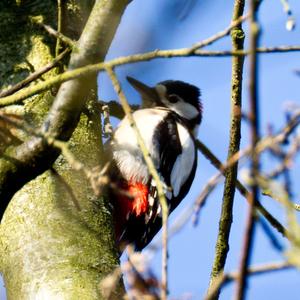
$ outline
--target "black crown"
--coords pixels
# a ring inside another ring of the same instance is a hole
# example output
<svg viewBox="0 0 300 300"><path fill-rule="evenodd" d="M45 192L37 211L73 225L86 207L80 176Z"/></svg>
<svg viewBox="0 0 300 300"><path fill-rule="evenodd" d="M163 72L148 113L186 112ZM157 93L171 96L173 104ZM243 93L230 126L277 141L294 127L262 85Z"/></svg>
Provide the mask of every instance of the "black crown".
<svg viewBox="0 0 300 300"><path fill-rule="evenodd" d="M199 106L200 99L199 98L201 95L200 89L197 87L188 83L181 81L171 80L168 80L158 83L165 86L167 90L167 95L175 94L177 95L186 101L197 107Z"/></svg>

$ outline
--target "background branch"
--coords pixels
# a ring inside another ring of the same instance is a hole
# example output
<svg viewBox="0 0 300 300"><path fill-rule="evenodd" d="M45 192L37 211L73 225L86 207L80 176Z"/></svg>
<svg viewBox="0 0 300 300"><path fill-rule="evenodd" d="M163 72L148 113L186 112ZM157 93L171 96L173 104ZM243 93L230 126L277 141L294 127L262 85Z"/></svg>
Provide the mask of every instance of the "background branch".
<svg viewBox="0 0 300 300"><path fill-rule="evenodd" d="M39 21L36 21L35 23L45 30L46 32L52 36L53 36L64 43L73 50L78 51L80 51L79 50L76 45L76 42L61 33L60 30L56 31L55 29L50 26ZM58 8L58 29L61 25L59 21L60 13L59 13L61 5L59 3ZM34 21L34 19L32 20Z"/></svg>
<svg viewBox="0 0 300 300"><path fill-rule="evenodd" d="M249 206L247 214L240 264L239 269L239 274L237 282L236 299L240 300L244 299L247 280L247 270L250 259L251 251L254 237L255 215L255 204L259 199L259 190L256 179L259 174L259 154L256 150L256 146L259 140L259 131L258 88L258 79L257 48L260 29L257 20L257 14L258 4L256 0L251 0L249 5L250 17L250 50L249 63L250 67L249 74L249 90L250 112L249 116L251 135L251 176L254 180L249 197Z"/></svg>
<svg viewBox="0 0 300 300"><path fill-rule="evenodd" d="M225 171L225 180L221 214L219 224L219 230L216 245L215 256L211 273L210 288L214 283L214 279L222 273L226 262L227 254L229 250L229 238L232 221L232 213L236 182L237 178L238 162L237 162ZM242 78L244 58L243 56L236 56L232 58L231 100L231 109L230 132L230 137L228 154L227 159L229 160L233 155L239 151L241 134L241 112L242 90ZM231 34L233 51L238 51L243 49L244 39L245 36L243 31L241 25L238 25L232 29ZM243 0L237 0L234 5L233 14L233 22L241 17L243 14L245 3ZM218 299L219 291L215 295L215 299Z"/></svg>
<svg viewBox="0 0 300 300"><path fill-rule="evenodd" d="M272 263L255 266L249 267L247 271L248 276L249 275L259 275L271 272L277 271L281 271L287 269L288 269L295 267L293 266L288 262L280 262L278 263ZM205 300L210 300L214 299L214 296L217 292L219 290L227 284L235 280L238 280L239 274L238 272L228 272L230 273L221 274L217 277L212 288L208 294L206 295Z"/></svg>
<svg viewBox="0 0 300 300"><path fill-rule="evenodd" d="M271 213L267 211L263 205L258 201L255 204L255 209L256 207L257 211L261 213L276 230L284 236L287 237L287 230ZM196 143L198 148L205 157L223 174L225 174L224 170L226 169L226 166L222 164L220 160L216 157L208 147L204 145L201 141L197 140ZM245 186L238 180L236 180L235 184L237 189L238 189L243 196L248 200L249 194L249 192Z"/></svg>

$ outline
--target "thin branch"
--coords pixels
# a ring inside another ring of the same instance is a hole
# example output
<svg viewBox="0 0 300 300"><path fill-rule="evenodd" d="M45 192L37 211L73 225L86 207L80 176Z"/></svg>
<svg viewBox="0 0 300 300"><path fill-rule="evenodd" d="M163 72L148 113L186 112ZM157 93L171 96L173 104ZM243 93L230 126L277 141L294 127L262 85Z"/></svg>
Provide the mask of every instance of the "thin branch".
<svg viewBox="0 0 300 300"><path fill-rule="evenodd" d="M58 65L66 55L70 53L70 49L65 49L64 51L55 58L51 62L40 69L29 75L28 77L21 81L16 84L10 88L6 90L0 92L0 98L2 98L11 95L20 90L34 81L41 77L41 76L49 71Z"/></svg>
<svg viewBox="0 0 300 300"><path fill-rule="evenodd" d="M0 106L2 106L20 103L25 99L36 94L44 91L50 88L54 85L59 84L74 79L90 75L95 74L108 68L112 68L130 63L134 63L153 60L154 59L164 58L183 57L213 57L242 56L248 55L250 52L240 51L209 51L197 50L193 53L190 53L190 48L180 48L182 49L166 50L156 50L142 54L137 54L124 57L120 57L109 61L100 63L87 65L83 67L74 68L60 75L55 76L42 83L39 83L32 87L29 87L24 89L15 95L6 97L0 100ZM258 53L278 53L294 51L300 51L300 46L281 46L277 47L261 48L256 49Z"/></svg>
<svg viewBox="0 0 300 300"><path fill-rule="evenodd" d="M262 194L271 198L277 201L282 204L282 203L284 204L282 200L282 196L281 198L280 195L275 194L274 192L268 189L264 189L266 190L263 190ZM300 205L296 203L291 202L290 204L293 208L294 210L299 211L300 211Z"/></svg>
<svg viewBox="0 0 300 300"><path fill-rule="evenodd" d="M291 52L298 51L300 50L300 46L298 45L291 45L289 46L285 45L281 45L283 46L269 47L258 47L256 50L257 53L278 53ZM248 55L250 54L249 50L248 52L244 52L244 55ZM237 55L239 54L237 53L236 53Z"/></svg>
<svg viewBox="0 0 300 300"><path fill-rule="evenodd" d="M294 268L295 267L288 262L279 262L277 263L271 263L255 266L248 268L247 273L249 275L259 275L271 272L278 271ZM224 274L220 274L214 282L212 288L207 295L206 294L205 300L213 300L214 296L217 292L219 290L226 284L238 279L238 272L229 272L231 273Z"/></svg>
<svg viewBox="0 0 300 300"><path fill-rule="evenodd" d="M166 198L164 193L163 186L158 173L152 160L149 152L146 146L142 136L131 113L131 109L121 87L116 75L112 69L108 68L107 72L112 82L114 88L120 100L122 106L131 126L134 130L136 134L137 141L139 145L145 161L147 165L149 171L156 183L156 185L159 201L162 208L162 235L163 241L162 264L162 285L161 300L167 300L167 266L168 250L167 246L168 236L167 228L168 216L168 207Z"/></svg>
<svg viewBox="0 0 300 300"><path fill-rule="evenodd" d="M286 236L287 230L278 220L269 213L259 201L258 200L255 204L255 208L257 209L259 213L261 213L276 230L284 236ZM209 148L204 145L201 141L197 140L196 144L198 148L205 157L224 175L224 170L226 169L226 165L223 165L219 159L215 156ZM243 184L238 180L236 180L236 187L244 197L248 200L249 194L249 192Z"/></svg>
<svg viewBox="0 0 300 300"><path fill-rule="evenodd" d="M33 20L34 22L41 27L46 31L52 36L53 36L57 39L60 40L68 46L73 50L77 51L80 49L78 49L75 41L64 35L59 31L57 31L50 26L34 19Z"/></svg>
<svg viewBox="0 0 300 300"><path fill-rule="evenodd" d="M238 279L237 280L237 287L235 299L240 300L244 299L247 281L247 270L250 259L251 251L254 237L255 217L255 204L259 199L259 189L258 185L255 181L255 179L259 174L260 169L259 162L259 154L256 150L256 147L259 140L259 125L258 78L257 49L259 34L259 26L257 20L257 8L258 8L256 0L251 0L249 5L250 17L250 49L249 62L250 66L249 77L249 90L250 112L249 117L251 128L251 178L254 178L254 182L251 188L251 193L249 196L249 206L247 214L246 221L243 244L242 247L242 254L240 262Z"/></svg>
<svg viewBox="0 0 300 300"><path fill-rule="evenodd" d="M270 225L265 219L261 217L257 217L256 220L257 223L260 227L268 239L270 244L273 249L281 254L284 251L285 247L284 242L276 233Z"/></svg>
<svg viewBox="0 0 300 300"><path fill-rule="evenodd" d="M272 190L277 196L278 202L279 200L286 210L287 220L289 231L289 239L292 243L292 245L299 245L299 225L297 221L297 217L295 213L294 207L294 203L290 201L289 196L285 188L280 182L267 178L260 174L255 178L254 179L256 183L261 189Z"/></svg>
<svg viewBox="0 0 300 300"><path fill-rule="evenodd" d="M225 181L223 195L221 214L219 224L219 228L217 240L215 248L215 256L211 273L210 286L211 288L215 279L224 269L229 248L229 239L232 221L232 214L236 183L237 179L238 161L225 171ZM230 137L228 154L227 159L230 159L234 154L238 152L240 147L241 129L242 80L244 57L242 56L234 56L232 59L231 96L231 109L230 132ZM243 50L244 39L245 37L241 24L238 24L232 28L231 34L233 51L238 51ZM233 23L242 18L245 4L245 1L241 0L237 0L234 5L233 16ZM216 292L214 299L218 299L220 294Z"/></svg>
<svg viewBox="0 0 300 300"><path fill-rule="evenodd" d="M280 194L271 190L270 187L270 185L266 184L262 187L261 187L263 191L262 194L271 198L275 200L284 205L286 205L287 201L289 203L289 207L296 211L300 211L300 205L291 201L290 200L288 196L287 198L285 194L286 199ZM269 182L267 181L273 182L274 180L269 178L269 177L264 176L260 175L258 177L258 181L261 185L261 182ZM286 194L288 194L287 192L286 190Z"/></svg>
<svg viewBox="0 0 300 300"><path fill-rule="evenodd" d="M232 30L241 25L242 22L249 18L249 15L242 16L242 13L237 16L234 17L231 23L228 27L214 35L198 43L197 43L190 48L190 53L194 53L195 51L200 49L206 46L210 45L216 41L230 34ZM236 50L240 50L243 48L236 48L238 49L233 49Z"/></svg>
<svg viewBox="0 0 300 300"><path fill-rule="evenodd" d="M61 0L57 0L57 31L60 35L62 31L62 5ZM60 41L62 40L58 37L56 42L55 51L55 56L57 57L59 55L61 46Z"/></svg>
<svg viewBox="0 0 300 300"><path fill-rule="evenodd" d="M127 295L129 297L124 299L141 299L157 300L161 299L158 293L158 289L161 285L159 281L155 277L152 273L150 269L146 266L146 260L144 255L140 252L135 252L133 246L129 245L126 250L127 250L128 260L126 263L121 265L122 272L126 276L126 280L128 284Z"/></svg>
<svg viewBox="0 0 300 300"><path fill-rule="evenodd" d="M239 160L251 154L253 148L248 147L237 152L233 155L225 162L219 166L218 159L214 157L207 147L206 148L198 141L197 143L200 148L204 149L204 154L211 158L212 158L212 163L220 167L220 172L215 175L209 180L207 184L203 189L203 191L200 195L196 204L199 206L203 205L203 202L213 190L218 183L221 177L221 174L225 172L229 168L233 165ZM268 136L258 141L255 147L255 153L259 154L277 144L284 142L300 123L300 112L297 112L285 126L281 129L279 133L274 136ZM244 195L251 195L244 190ZM198 209L196 205L196 213Z"/></svg>
<svg viewBox="0 0 300 300"><path fill-rule="evenodd" d="M300 137L296 135L296 136L291 143L289 148L287 151L279 149L282 151L280 153L276 153L271 151L271 154L279 158L280 162L280 164L275 167L272 171L268 173L267 177L273 179L278 177L281 175L283 176L285 184L285 187L291 199L293 197L292 188L292 184L290 174L291 165L292 165L296 158L297 154L299 154L300 146Z"/></svg>

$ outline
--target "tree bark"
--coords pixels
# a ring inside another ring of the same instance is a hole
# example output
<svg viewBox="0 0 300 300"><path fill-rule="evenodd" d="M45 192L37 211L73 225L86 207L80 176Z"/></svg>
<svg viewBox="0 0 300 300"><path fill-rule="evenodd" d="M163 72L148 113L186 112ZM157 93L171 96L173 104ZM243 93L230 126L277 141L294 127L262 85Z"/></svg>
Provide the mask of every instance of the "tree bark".
<svg viewBox="0 0 300 300"><path fill-rule="evenodd" d="M114 245L112 219L109 203L102 197L96 197L83 172L73 170L63 156L59 156L52 169L43 173L28 183L14 195L3 217L0 229L0 247L1 254L0 265L9 299L102 299L99 282L119 264L118 254ZM34 18L57 29L57 1L7 1L0 2L0 88L4 88L23 79L34 69L39 69L54 58L56 40L35 24ZM90 168L101 164L102 148L100 115L96 105L96 76L90 82L91 90L86 104L77 126L68 144L70 149L76 158ZM70 0L63 2L63 15L62 24L65 35L77 40L95 1ZM22 108L24 112L24 119L37 128L41 125L54 101L53 91L46 91L27 100ZM118 11L119 15L113 17L113 33L128 1L119 1L121 7ZM107 37L103 36L102 40L106 39L100 55L103 60L113 35L110 31ZM122 283L113 296L119 300L122 292ZM45 81L58 70L54 69L42 76ZM22 135L21 142L30 138ZM106 5L107 1L96 1L101 4ZM78 210L76 203L80 206Z"/></svg>

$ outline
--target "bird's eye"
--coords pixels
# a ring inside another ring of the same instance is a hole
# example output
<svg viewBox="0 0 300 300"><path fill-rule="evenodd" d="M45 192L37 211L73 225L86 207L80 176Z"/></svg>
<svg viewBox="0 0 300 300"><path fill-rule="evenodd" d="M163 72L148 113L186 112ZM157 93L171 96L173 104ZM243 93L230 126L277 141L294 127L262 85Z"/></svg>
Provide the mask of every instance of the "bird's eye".
<svg viewBox="0 0 300 300"><path fill-rule="evenodd" d="M176 95L169 95L168 98L169 102L172 103L177 103L179 99L178 98Z"/></svg>

